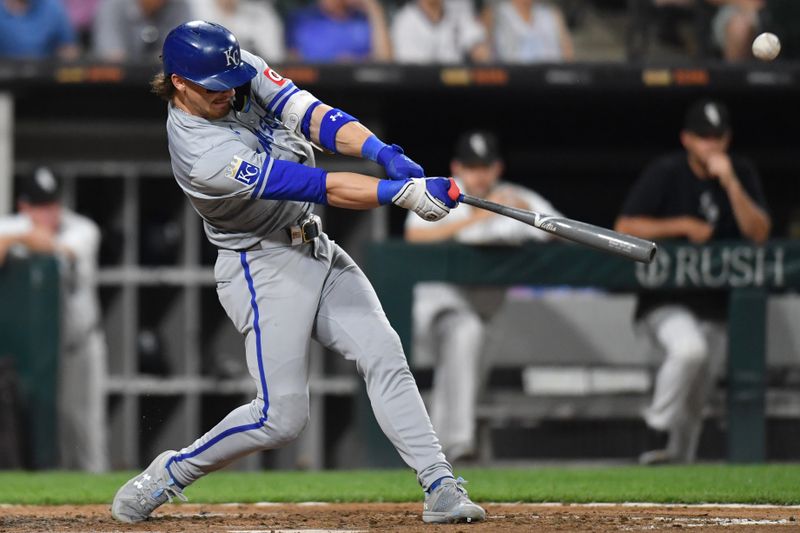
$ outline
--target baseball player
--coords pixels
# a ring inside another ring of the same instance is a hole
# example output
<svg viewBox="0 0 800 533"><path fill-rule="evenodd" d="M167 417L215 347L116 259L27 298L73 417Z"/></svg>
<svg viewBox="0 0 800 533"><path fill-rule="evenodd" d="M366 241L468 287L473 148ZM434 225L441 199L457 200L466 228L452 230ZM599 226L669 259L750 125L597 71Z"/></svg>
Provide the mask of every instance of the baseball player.
<svg viewBox="0 0 800 533"><path fill-rule="evenodd" d="M61 468L77 468L92 472L102 472L108 469L106 418L102 382L106 374L106 343L100 324L100 311L96 288L97 257L100 243L100 230L94 222L60 205L60 183L48 168L38 168L32 176L19 180L18 214L0 219L0 266L8 252L18 248L39 253L56 255L60 263L62 294L61 352L59 362L57 403L60 458Z"/></svg>
<svg viewBox="0 0 800 533"><path fill-rule="evenodd" d="M452 461L472 458L475 453L475 409L478 389L480 361L484 337L484 323L476 309L472 292L447 283L429 282L416 285L414 293L413 316L415 357L432 354L435 365L431 404L431 419L447 457ZM522 186L500 180L503 170L497 138L489 132L471 131L461 136L457 143L451 170L458 184L466 193L523 209L560 216L559 212L542 196ZM451 240L468 244L520 244L527 240L542 241L549 240L550 234L518 221L467 205L463 205L446 219L433 223L407 218L405 231L406 239L412 242L433 242Z"/></svg>
<svg viewBox="0 0 800 533"><path fill-rule="evenodd" d="M472 502L444 456L410 372L397 334L393 331L368 280L351 258L322 232L320 219L310 212L313 203L363 210L391 203L411 210L427 220L439 220L457 205L459 190L452 179L424 177L423 169L395 145L386 145L345 111L329 107L270 68L264 60L241 49L234 35L218 24L196 21L177 26L166 38L163 48L163 72L153 80L154 91L168 100L168 142L175 178L204 222L207 238L219 248L215 271L219 301L245 339L248 368L258 389L255 400L234 410L206 434L179 451L164 451L141 473L119 489L112 504L112 516L127 523L144 520L161 504L176 497L184 500L183 489L201 477L251 453L284 445L299 436L309 418L308 359L307 350L311 337L355 363L366 382L367 391L378 422L407 464L414 469L425 492L424 522L480 521L486 512ZM348 172L328 172L314 167L312 143L331 152L364 157L382 164L391 179L385 180Z"/></svg>
<svg viewBox="0 0 800 533"><path fill-rule="evenodd" d="M648 167L630 191L615 226L615 230L649 239L683 239L699 244L718 239L745 239L762 244L768 237L771 225L758 173L748 160L727 154L731 139L731 124L728 110L722 103L711 100L701 100L692 105L687 113L681 141L685 150L660 158ZM656 377L652 402L644 414L646 423L655 430L668 433L667 447L646 452L639 459L644 464L694 462L702 427L703 409L724 353L727 295L720 292L682 294L678 291L662 292L640 293L635 314L641 327L666 354Z"/></svg>

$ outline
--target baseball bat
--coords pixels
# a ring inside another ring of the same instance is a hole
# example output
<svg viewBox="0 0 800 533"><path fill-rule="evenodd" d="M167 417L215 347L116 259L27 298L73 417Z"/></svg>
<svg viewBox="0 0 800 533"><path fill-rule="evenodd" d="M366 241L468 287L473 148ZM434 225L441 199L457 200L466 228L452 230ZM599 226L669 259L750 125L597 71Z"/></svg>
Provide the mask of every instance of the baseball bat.
<svg viewBox="0 0 800 533"><path fill-rule="evenodd" d="M621 233L605 228L567 218L542 214L500 204L465 194L460 194L459 202L507 216L525 223L552 234L593 248L644 263L651 263L657 252L657 247L655 243L647 240Z"/></svg>

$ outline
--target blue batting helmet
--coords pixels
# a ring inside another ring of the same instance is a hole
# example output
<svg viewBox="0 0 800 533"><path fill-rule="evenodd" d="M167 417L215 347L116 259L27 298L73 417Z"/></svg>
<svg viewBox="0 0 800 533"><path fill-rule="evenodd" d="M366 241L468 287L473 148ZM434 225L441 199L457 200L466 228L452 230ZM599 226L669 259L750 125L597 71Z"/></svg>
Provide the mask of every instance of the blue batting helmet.
<svg viewBox="0 0 800 533"><path fill-rule="evenodd" d="M239 43L234 35L221 25L202 21L193 21L179 25L168 33L163 46L162 57L164 72L168 76L173 73L212 91L223 91L240 86L251 80L258 73L254 67L242 60Z"/></svg>

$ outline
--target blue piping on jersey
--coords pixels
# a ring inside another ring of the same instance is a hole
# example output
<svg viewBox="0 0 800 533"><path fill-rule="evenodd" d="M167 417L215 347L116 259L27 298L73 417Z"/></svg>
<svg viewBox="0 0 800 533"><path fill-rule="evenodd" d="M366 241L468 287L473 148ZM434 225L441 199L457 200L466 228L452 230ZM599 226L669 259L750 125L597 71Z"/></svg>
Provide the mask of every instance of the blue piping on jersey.
<svg viewBox="0 0 800 533"><path fill-rule="evenodd" d="M262 167L261 172L258 177L251 193L250 198L253 199L260 198L263 193L263 190L265 187L266 178L269 174L272 168L274 161L271 157L267 157Z"/></svg>
<svg viewBox="0 0 800 533"><path fill-rule="evenodd" d="M250 196L251 199L257 198L262 187L268 172L269 161L270 163L272 159L267 156L261 168L260 173L256 181Z"/></svg>
<svg viewBox="0 0 800 533"><path fill-rule="evenodd" d="M176 480L170 469L171 464L196 456L203 452L230 435L246 431L262 428L268 420L269 398L263 363L261 330L259 324L260 316L256 298L255 288L246 256L246 252L240 252L240 259L251 297L250 303L253 310L253 327L256 337L256 347L259 375L263 393L263 401L262 416L256 423L233 427L226 430L213 438L200 447L189 453L175 455L169 459L166 465L166 469L179 488L186 488Z"/></svg>
<svg viewBox="0 0 800 533"><path fill-rule="evenodd" d="M274 110L274 116L280 118L282 112L285 106L291 97L295 94L301 90L295 87L292 91L288 93L286 97L282 100Z"/></svg>
<svg viewBox="0 0 800 533"><path fill-rule="evenodd" d="M280 91L278 92L276 96L272 99L267 107L268 110L272 110L274 106L276 106L284 95L284 94L288 92L295 87L292 83L290 83Z"/></svg>

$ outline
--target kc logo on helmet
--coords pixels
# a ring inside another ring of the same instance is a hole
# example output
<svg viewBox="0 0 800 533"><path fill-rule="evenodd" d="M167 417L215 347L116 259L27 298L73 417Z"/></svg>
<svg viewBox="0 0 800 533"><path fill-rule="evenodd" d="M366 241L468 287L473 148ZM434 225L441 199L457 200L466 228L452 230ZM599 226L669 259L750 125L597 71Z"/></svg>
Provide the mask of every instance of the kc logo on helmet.
<svg viewBox="0 0 800 533"><path fill-rule="evenodd" d="M224 50L224 54L226 59L226 66L231 66L231 65L235 66L239 65L240 60L239 55L239 50L234 48L230 48L232 49Z"/></svg>

